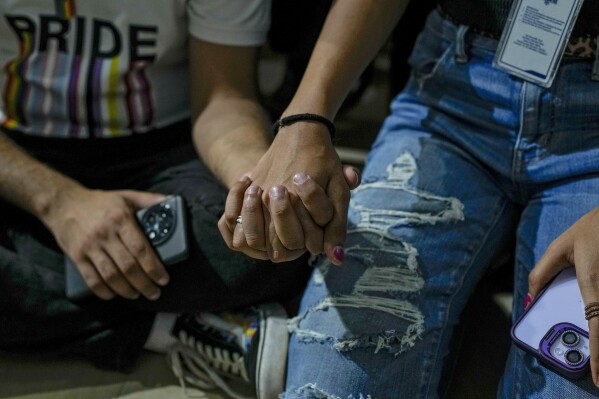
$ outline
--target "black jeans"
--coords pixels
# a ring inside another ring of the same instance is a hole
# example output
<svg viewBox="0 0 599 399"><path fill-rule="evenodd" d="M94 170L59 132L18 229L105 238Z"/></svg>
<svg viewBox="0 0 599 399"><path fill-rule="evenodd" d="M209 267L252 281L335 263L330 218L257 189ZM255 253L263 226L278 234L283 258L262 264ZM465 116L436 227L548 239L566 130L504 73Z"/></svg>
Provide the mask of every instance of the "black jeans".
<svg viewBox="0 0 599 399"><path fill-rule="evenodd" d="M104 301L94 297L78 302L69 301L64 294L64 257L49 231L31 215L0 201L0 289L2 293L0 304L0 350L40 353L67 353L85 357L99 367L127 371L132 367L146 340L156 312L198 312L240 308L266 301L288 302L303 290L310 271L305 256L293 262L276 264L266 261L257 261L228 249L217 228L217 222L223 211L227 191L212 175L197 157L189 138L189 124L179 123L166 129L132 138L114 139L34 139L8 134L20 145L38 158L89 187L104 189L132 189L182 195L185 199L188 209L191 248L189 260L168 267L171 281L163 290L159 301L149 301L145 299L127 300L120 298Z"/></svg>

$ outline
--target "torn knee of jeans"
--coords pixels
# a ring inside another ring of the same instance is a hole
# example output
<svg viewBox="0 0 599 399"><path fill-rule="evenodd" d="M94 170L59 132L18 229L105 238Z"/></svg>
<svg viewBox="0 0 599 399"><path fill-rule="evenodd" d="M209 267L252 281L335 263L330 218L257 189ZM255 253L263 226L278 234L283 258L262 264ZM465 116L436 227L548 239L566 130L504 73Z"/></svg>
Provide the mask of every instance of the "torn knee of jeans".
<svg viewBox="0 0 599 399"><path fill-rule="evenodd" d="M394 330L385 331L376 335L366 335L338 341L332 346L340 352L350 351L359 348L370 348L374 347L374 353L376 354L383 350L393 355L397 356L414 346L416 342L421 336L423 332L423 326L418 324L412 324L405 331L401 332Z"/></svg>
<svg viewBox="0 0 599 399"><path fill-rule="evenodd" d="M341 353L360 348L371 348L376 354L383 350L396 356L413 347L424 332L424 317L417 306L408 301L382 297L361 295L328 297L304 313L288 321L288 329L300 343L309 343L328 344ZM395 328L373 333L370 325L384 325L386 324ZM367 319L371 320L372 324L364 323L361 318L368 311ZM328 321L322 322L321 316L328 317ZM338 326L343 326L344 331L339 331ZM332 326L331 331L327 332L327 326ZM328 312L335 311L336 316Z"/></svg>
<svg viewBox="0 0 599 399"><path fill-rule="evenodd" d="M444 223L464 220L463 205L457 198L440 196L417 188L410 182L417 171L416 158L411 154L405 151L386 168L387 176L373 181L366 181L353 191L351 214L357 229L375 230L384 232L394 226Z"/></svg>
<svg viewBox="0 0 599 399"><path fill-rule="evenodd" d="M316 384L312 383L308 383L298 388L292 388L287 391L280 396L280 399L342 399L342 397L331 394L319 388ZM360 396L350 395L343 399L371 399L370 395L358 394Z"/></svg>

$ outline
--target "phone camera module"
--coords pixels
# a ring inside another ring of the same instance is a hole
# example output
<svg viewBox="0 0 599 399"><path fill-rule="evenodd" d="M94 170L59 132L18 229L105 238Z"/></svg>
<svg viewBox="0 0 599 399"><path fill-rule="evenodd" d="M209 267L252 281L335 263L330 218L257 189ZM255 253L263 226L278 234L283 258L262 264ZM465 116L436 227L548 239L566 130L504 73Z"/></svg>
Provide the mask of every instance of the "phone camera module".
<svg viewBox="0 0 599 399"><path fill-rule="evenodd" d="M567 351L566 352L564 358L567 363L572 366L576 366L582 363L584 359L584 355L577 349L571 349Z"/></svg>
<svg viewBox="0 0 599 399"><path fill-rule="evenodd" d="M561 357L564 353L563 349L559 347L555 349L555 355L559 357L560 355Z"/></svg>
<svg viewBox="0 0 599 399"><path fill-rule="evenodd" d="M576 346L579 342L580 340L580 336L575 331L571 330L567 330L562 334L561 339L562 343L566 346L568 347L572 347Z"/></svg>
<svg viewBox="0 0 599 399"><path fill-rule="evenodd" d="M174 230L176 218L175 217L175 213L173 207L167 203L161 203L149 208L144 214L140 222L141 225L147 237L149 238L153 245L158 245L167 240Z"/></svg>

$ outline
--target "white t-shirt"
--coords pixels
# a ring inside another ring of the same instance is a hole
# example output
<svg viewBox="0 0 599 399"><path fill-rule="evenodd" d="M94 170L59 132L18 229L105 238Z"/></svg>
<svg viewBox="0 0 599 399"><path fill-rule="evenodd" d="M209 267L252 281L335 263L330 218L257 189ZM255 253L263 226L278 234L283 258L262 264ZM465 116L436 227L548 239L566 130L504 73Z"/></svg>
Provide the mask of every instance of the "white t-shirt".
<svg viewBox="0 0 599 399"><path fill-rule="evenodd" d="M188 34L205 41L225 45L258 46L264 43L270 22L270 0L1 0L0 5L0 96L0 124L9 129L33 135L57 137L111 137L142 133L189 117L189 91L187 41Z"/></svg>

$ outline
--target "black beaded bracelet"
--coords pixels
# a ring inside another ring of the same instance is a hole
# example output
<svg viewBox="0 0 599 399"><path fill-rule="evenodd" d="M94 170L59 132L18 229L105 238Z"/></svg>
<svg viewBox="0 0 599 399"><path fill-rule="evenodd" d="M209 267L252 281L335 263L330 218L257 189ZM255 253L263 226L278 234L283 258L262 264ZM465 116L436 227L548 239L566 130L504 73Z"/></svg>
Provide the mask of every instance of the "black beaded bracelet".
<svg viewBox="0 0 599 399"><path fill-rule="evenodd" d="M332 121L322 116L315 114L307 113L302 114L297 114L288 116L281 118L274 123L272 127L272 130L274 137L282 127L287 126L299 121L311 121L321 123L325 125L328 128L330 135L332 141L335 137L336 130L335 126Z"/></svg>

